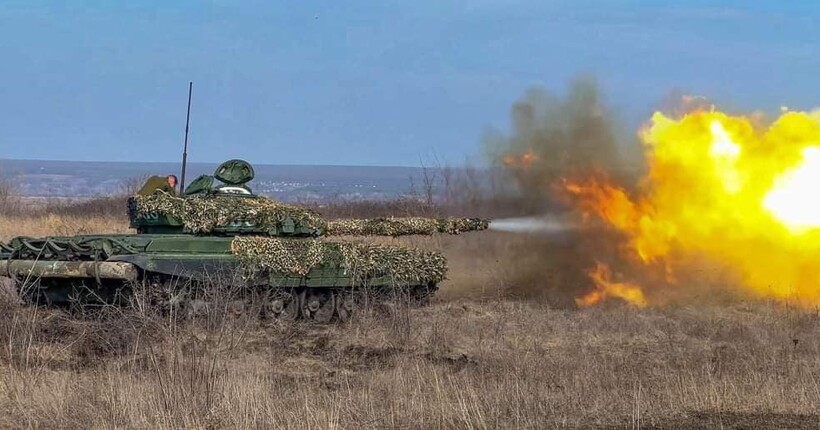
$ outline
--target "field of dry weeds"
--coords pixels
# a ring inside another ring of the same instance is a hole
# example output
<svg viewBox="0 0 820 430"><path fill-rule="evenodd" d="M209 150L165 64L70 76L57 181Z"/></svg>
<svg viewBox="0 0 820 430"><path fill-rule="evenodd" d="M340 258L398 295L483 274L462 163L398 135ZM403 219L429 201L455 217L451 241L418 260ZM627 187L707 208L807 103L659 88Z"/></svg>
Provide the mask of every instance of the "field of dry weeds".
<svg viewBox="0 0 820 430"><path fill-rule="evenodd" d="M263 321L251 315L236 315L218 301L201 319L176 321L151 310L105 308L83 315L21 306L11 295L0 299L0 428L328 428L417 429L440 428L498 429L521 428L819 428L820 419L820 312L773 303L708 298L642 310L618 304L578 311L571 300L585 281L565 269L580 252L570 241L554 241L490 232L463 236L406 239L404 243L441 250L450 258L450 275L431 306L420 308L397 306L368 309L352 322L323 325ZM14 236L129 231L122 214L88 208L1 215L0 241Z"/></svg>

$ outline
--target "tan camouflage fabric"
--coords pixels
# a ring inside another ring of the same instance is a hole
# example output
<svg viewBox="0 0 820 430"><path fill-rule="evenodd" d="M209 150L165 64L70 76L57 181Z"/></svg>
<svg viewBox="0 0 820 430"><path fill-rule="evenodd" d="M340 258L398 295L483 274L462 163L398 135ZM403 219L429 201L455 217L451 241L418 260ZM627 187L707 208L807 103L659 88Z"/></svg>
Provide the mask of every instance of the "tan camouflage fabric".
<svg viewBox="0 0 820 430"><path fill-rule="evenodd" d="M437 233L458 234L464 232L486 230L488 226L488 220L477 218L440 218L407 217L403 218L348 219L329 221L327 227L327 235L383 236L424 235L432 235Z"/></svg>
<svg viewBox="0 0 820 430"><path fill-rule="evenodd" d="M307 227L325 231L326 223L316 212L303 208L284 204L271 199L259 197L211 196L181 198L165 193L159 193L154 195L144 196L135 196L137 212L142 214L151 213L157 213L176 218L180 220L186 228L195 233L207 233L213 231L217 227L226 225L232 222L246 221L262 227L277 227L288 218Z"/></svg>
<svg viewBox="0 0 820 430"><path fill-rule="evenodd" d="M446 277L447 267L446 258L439 253L396 246L316 239L289 239L253 236L238 236L232 241L231 250L238 257L243 267L253 272L266 271L287 275L305 275L313 269L320 267L342 267L357 283L371 277L384 276L391 277L396 284L421 285L440 282Z"/></svg>
<svg viewBox="0 0 820 430"><path fill-rule="evenodd" d="M209 233L217 227L226 225L231 222L247 221L266 231L278 227L288 218L310 229L314 229L326 235L339 236L349 235L356 236L383 236L432 235L437 233L458 234L464 232L486 230L488 226L488 220L479 218L434 218L414 217L394 218L348 219L335 220L327 222L316 212L306 208L289 205L264 197L243 197L213 195L182 198L173 196L167 193L159 192L157 194L135 197L137 204L137 213L158 213L179 219L188 230L197 233Z"/></svg>

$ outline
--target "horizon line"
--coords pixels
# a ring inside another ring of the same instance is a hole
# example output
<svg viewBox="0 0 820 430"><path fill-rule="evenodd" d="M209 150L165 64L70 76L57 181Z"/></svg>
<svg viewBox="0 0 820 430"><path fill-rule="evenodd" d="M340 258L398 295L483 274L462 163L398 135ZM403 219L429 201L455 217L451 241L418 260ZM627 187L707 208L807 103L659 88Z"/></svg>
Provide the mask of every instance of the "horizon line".
<svg viewBox="0 0 820 430"><path fill-rule="evenodd" d="M406 168L413 169L434 168L455 167L453 166L447 166L439 167L416 165L418 166L400 165L366 165L344 164L293 164L253 163L250 164L254 166L268 166L291 167L338 167L367 168ZM71 160L49 159L39 159L35 158L31 159L23 158L0 158L0 162L7 161L38 162L84 163L97 163L138 164L177 164L181 166L181 161L120 161L110 160L106 161L100 160ZM228 159L219 162L205 161L198 161L188 162L188 165L195 164L201 165L208 164L219 165Z"/></svg>

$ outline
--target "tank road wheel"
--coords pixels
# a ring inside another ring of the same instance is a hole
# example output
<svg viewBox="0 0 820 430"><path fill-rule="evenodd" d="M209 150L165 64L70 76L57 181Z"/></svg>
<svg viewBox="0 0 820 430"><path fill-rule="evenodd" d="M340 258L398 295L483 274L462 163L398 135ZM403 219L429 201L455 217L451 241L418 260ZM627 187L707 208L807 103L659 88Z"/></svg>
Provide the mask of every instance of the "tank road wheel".
<svg viewBox="0 0 820 430"><path fill-rule="evenodd" d="M307 318L312 319L318 322L324 323L328 322L332 319L335 312L335 299L334 295L331 291L321 290L312 290L307 295L302 310L303 315Z"/></svg>
<svg viewBox="0 0 820 430"><path fill-rule="evenodd" d="M350 292L340 292L336 294L336 311L340 321L349 321L355 314L357 307L356 299L354 293Z"/></svg>
<svg viewBox="0 0 820 430"><path fill-rule="evenodd" d="M43 291L39 279L29 280L22 280L18 278L11 278L10 285L14 295L16 295L18 302L27 305L32 306L49 305L48 297Z"/></svg>
<svg viewBox="0 0 820 430"><path fill-rule="evenodd" d="M417 285L410 287L407 293L410 303L416 306L425 306L429 305L434 294L438 288L436 284L430 284L428 285Z"/></svg>
<svg viewBox="0 0 820 430"><path fill-rule="evenodd" d="M195 316L195 312L192 311L189 301L189 286L182 280L156 276L146 280L144 284L140 287L142 291L132 294L141 307L146 305L157 310L163 315L178 316L183 309L188 316Z"/></svg>
<svg viewBox="0 0 820 430"><path fill-rule="evenodd" d="M300 315L300 309L304 300L305 293L293 288L288 290L282 290L272 291L269 295L265 309L265 315L271 318L288 321L292 321L298 319Z"/></svg>

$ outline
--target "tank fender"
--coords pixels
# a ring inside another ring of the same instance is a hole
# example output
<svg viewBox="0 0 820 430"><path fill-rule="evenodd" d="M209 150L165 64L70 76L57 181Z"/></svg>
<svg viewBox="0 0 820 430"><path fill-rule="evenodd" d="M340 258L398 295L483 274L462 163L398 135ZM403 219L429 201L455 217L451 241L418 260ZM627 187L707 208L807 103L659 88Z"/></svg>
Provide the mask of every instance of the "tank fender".
<svg viewBox="0 0 820 430"><path fill-rule="evenodd" d="M168 255L160 256L140 254L131 254L127 255L119 255L110 257L107 261L129 263L139 268L145 273L161 274L181 278L186 278L199 281L206 280L218 274L233 274L237 267L237 262L232 259L210 259L187 255Z"/></svg>

